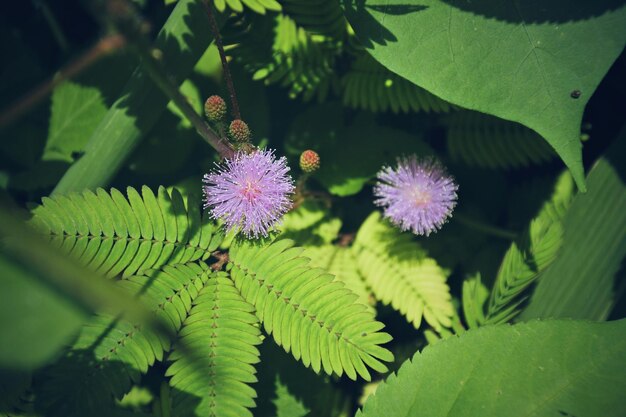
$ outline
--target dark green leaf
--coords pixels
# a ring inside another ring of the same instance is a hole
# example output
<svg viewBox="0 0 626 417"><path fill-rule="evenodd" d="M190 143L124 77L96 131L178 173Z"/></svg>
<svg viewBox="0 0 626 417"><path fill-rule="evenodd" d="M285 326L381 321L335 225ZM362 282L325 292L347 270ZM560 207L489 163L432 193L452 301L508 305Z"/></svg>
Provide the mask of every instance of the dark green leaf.
<svg viewBox="0 0 626 417"><path fill-rule="evenodd" d="M541 278L528 307L522 314L521 319L526 320L534 318L563 317L596 320L603 320L608 317L614 302L613 290L615 277L626 254L626 190L624 164L626 153L626 129L615 144L594 166L587 177L589 192L575 196L564 220L564 244L558 257Z"/></svg>
<svg viewBox="0 0 626 417"><path fill-rule="evenodd" d="M626 404L623 400L623 394L626 390L626 377L622 364L626 363L626 320L600 324L571 321L538 321L510 326L489 326L466 332L459 337L444 339L416 354L411 361L405 362L396 375L391 375L368 400L356 416L369 417L391 416L398 417L466 417L520 417L535 416L550 417L589 416L618 417L626 414Z"/></svg>
<svg viewBox="0 0 626 417"><path fill-rule="evenodd" d="M0 291L0 330L3 340L0 344L0 367L5 368L23 370L35 369L50 360L62 347L79 327L86 316L84 312L66 298L41 282L33 271L5 254L0 254L0 273L2 280Z"/></svg>
<svg viewBox="0 0 626 417"><path fill-rule="evenodd" d="M580 138L581 117L587 102L614 61L622 51L626 38L626 6L618 0L589 1L577 0L540 1L492 0L473 2L449 0L424 0L413 6L407 5L407 0L382 0L352 1L344 0L347 16L357 35L376 59L391 70L449 102L524 124L542 135L554 148L571 171L579 187L584 190L584 173L582 164Z"/></svg>

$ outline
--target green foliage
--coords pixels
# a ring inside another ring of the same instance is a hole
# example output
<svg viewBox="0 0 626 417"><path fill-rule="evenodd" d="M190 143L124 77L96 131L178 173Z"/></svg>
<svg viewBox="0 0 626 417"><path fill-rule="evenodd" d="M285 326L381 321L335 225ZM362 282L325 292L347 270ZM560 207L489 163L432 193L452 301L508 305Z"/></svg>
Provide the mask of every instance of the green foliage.
<svg viewBox="0 0 626 417"><path fill-rule="evenodd" d="M101 189L94 193L90 191L43 199L43 204L33 210L32 224L42 233L48 236L52 244L58 247L92 269L112 277L122 273L123 277L152 268L158 268L167 263L185 263L200 259L206 259L221 242L222 236L211 222L201 219L197 201L191 199L185 204L179 192L174 189L170 193L160 186L157 197L148 187L143 186L141 195L130 186L127 190L127 198L114 188L108 193Z"/></svg>
<svg viewBox="0 0 626 417"><path fill-rule="evenodd" d="M49 288L37 278L36 273L23 264L4 253L0 253L0 270L2 274L3 286L0 292L0 325L3 341L0 345L0 369L29 370L35 369L49 362L80 326L85 317L84 313L75 305Z"/></svg>
<svg viewBox="0 0 626 417"><path fill-rule="evenodd" d="M104 186L113 178L128 156L158 119L169 101L141 68L134 72L117 100L111 107L90 136L84 149L84 154L71 167L56 186L53 193L61 194ZM193 0L179 0L171 14L159 33L154 46L161 50L169 65L167 69L170 75L184 79L205 50L211 40L204 10L200 2Z"/></svg>
<svg viewBox="0 0 626 417"><path fill-rule="evenodd" d="M296 23L307 31L316 34L326 35L334 38L340 40L345 36L346 32L347 24L339 1L333 0L280 0L283 7L283 12L292 18Z"/></svg>
<svg viewBox="0 0 626 417"><path fill-rule="evenodd" d="M356 302L358 297L332 276L322 270L308 267L309 259L300 256L303 248L294 248L291 240L279 240L271 244L259 246L247 241L234 242L230 250L231 276L243 298L256 308L255 312L267 333L272 335L277 344L316 372L323 370L327 374L345 375L354 380L359 375L368 381L372 378L365 364L380 372L386 372L387 368L381 361L393 361L390 351L378 346L392 339L388 334L379 331L384 325L374 320L371 312L363 305Z"/></svg>
<svg viewBox="0 0 626 417"><path fill-rule="evenodd" d="M521 313L522 305L526 300L526 290L535 283L555 260L563 243L563 229L562 220L570 204L574 192L572 176L566 172L559 177L555 184L551 198L542 205L537 216L532 220L520 239L512 243L502 260L484 313L483 308L488 292L482 283L480 273L463 282L463 308L467 324L471 328L486 324L496 324L509 322Z"/></svg>
<svg viewBox="0 0 626 417"><path fill-rule="evenodd" d="M282 415L286 417L295 417L300 414L304 413L308 416L318 416L347 417L353 413L349 406L350 398L339 388L349 382L344 378L338 379L334 376L330 376L323 374L317 374L293 361L290 356L274 343L271 338L266 338L260 348L262 361L257 365L259 382L256 386L258 395L257 408L253 411L255 416L264 417L278 417Z"/></svg>
<svg viewBox="0 0 626 417"><path fill-rule="evenodd" d="M72 153L82 151L90 134L100 120L106 113L107 109L101 93L97 88L83 86L69 81L63 83L56 87L52 95L51 116L48 138L42 160L57 160L69 162L73 162L74 158Z"/></svg>
<svg viewBox="0 0 626 417"><path fill-rule="evenodd" d="M243 12L243 5L257 13L264 14L270 11L281 11L281 5L275 0L213 0L214 5L218 11L223 12L225 11L227 6L235 12Z"/></svg>
<svg viewBox="0 0 626 417"><path fill-rule="evenodd" d="M549 162L556 155L550 147L539 135L524 126L476 112L463 111L452 114L446 119L447 131L447 147L451 157L457 160L461 160L469 165L495 169L511 169Z"/></svg>
<svg viewBox="0 0 626 417"><path fill-rule="evenodd" d="M506 322L554 316L600 320L624 316L625 141L607 151L611 137L620 127L623 57L595 93L596 86L624 44L626 7L619 1L486 2L345 0L211 0L230 63L228 78L211 35L203 0L182 0L113 2L90 18L88 8L39 0L19 6L19 14L0 15L0 31L9 41L0 46L0 136L0 415L13 417L222 416L294 417L311 416L348 417L369 397L362 415L578 416L624 415L623 400L624 321L598 325L582 322L533 322L510 326ZM201 209L202 177L221 159L195 134L202 131L202 104L211 94L223 97L231 110L223 124L208 123L225 141L235 102L252 133L252 144L289 157L295 188L293 207L269 238L246 240L232 232L227 238ZM446 226L428 238L400 232L374 211L372 190L378 170L412 154L434 157L446 165L459 185L458 206ZM581 186L580 117L592 93L583 129L594 139L585 143L586 158L607 152L588 175L589 193L574 196L574 177ZM56 72L71 76L53 87L50 99L24 94ZM297 167L301 152L309 148L322 156L319 170L307 174ZM105 51L99 39L119 29L128 47ZM560 175L554 148L574 173ZM158 35L147 24L166 20ZM387 383L382 379L414 355ZM133 36L120 23L120 18L138 30Z"/></svg>
<svg viewBox="0 0 626 417"><path fill-rule="evenodd" d="M174 415L221 416L253 416L247 408L255 406L254 398L257 394L248 384L257 382L254 366L259 360L259 351L255 346L261 343L260 332L257 326L258 321L254 314L254 307L245 301L225 273L219 273L209 279L196 298L179 334L181 346L186 349L175 349L168 359L173 362L168 369L166 375L171 376L170 385L179 391L172 395L172 407ZM190 394L202 400L196 405L190 398ZM195 354L189 355L186 351L192 350Z"/></svg>
<svg viewBox="0 0 626 417"><path fill-rule="evenodd" d="M281 382L279 378L276 379L276 393L277 397L274 401L276 408L276 417L305 417L310 411L296 398L290 393L288 387Z"/></svg>
<svg viewBox="0 0 626 417"><path fill-rule="evenodd" d="M622 416L626 411L623 394L626 377L620 364L626 362L626 341L623 337L626 326L626 320L602 324L570 321L538 321L510 326L491 326L469 331L458 337L453 337L439 342L417 354L400 368L397 375L391 375L368 400L357 416L370 417L387 415L400 417L479 416L487 417L548 416ZM502 369L507 369L506 374L515 376L503 379ZM593 352L604 352L600 356Z"/></svg>
<svg viewBox="0 0 626 417"><path fill-rule="evenodd" d="M359 271L357 260L355 253L351 248L334 245L324 245L322 246L313 246L306 248L303 255L311 259L311 266L319 267L331 273L349 289L358 296L358 302L368 306L374 312L374 308L375 300L370 289L366 283L364 278Z"/></svg>
<svg viewBox="0 0 626 417"><path fill-rule="evenodd" d="M283 221L280 227L282 233L280 237L290 239L305 247L313 246L314 247L323 244L328 244L337 238L339 230L342 224L341 220L335 217L331 217L328 208L324 207L322 203L313 201L308 199L296 208L292 210L283 217Z"/></svg>
<svg viewBox="0 0 626 417"><path fill-rule="evenodd" d="M541 279L528 305L521 318L525 320L541 317L563 317L596 320L606 319L615 301L615 284L626 250L626 240L623 235L626 228L626 187L624 181L624 158L626 154L626 131L622 131L618 139L602 158L597 161L587 177L589 191L584 194L577 194L574 198L564 220L563 248L559 257Z"/></svg>
<svg viewBox="0 0 626 417"><path fill-rule="evenodd" d="M359 229L354 244L359 270L377 299L401 312L416 329L420 327L423 317L430 326L439 331L444 327L450 327L454 309L451 302L450 289L446 283L447 273L417 244L413 242L409 234L399 232L382 220L379 212L373 212Z"/></svg>
<svg viewBox="0 0 626 417"><path fill-rule="evenodd" d="M68 416L86 413L106 415L104 411L113 408L112 396L121 399L130 389L132 383L138 383L141 374L146 373L156 360L163 361L164 353L170 349L170 340L134 322L118 317L100 314L84 326L76 340L63 358L46 371L47 382L37 394L43 408L53 415ZM162 270L146 271L145 275L132 276L127 279L119 281L117 285L136 297L168 326L172 334L176 333L189 313L193 301L208 280L210 271L204 263L193 263L186 265L165 266Z"/></svg>
<svg viewBox="0 0 626 417"><path fill-rule="evenodd" d="M555 259L563 241L561 224L558 220L554 221L540 216L531 222L526 239L521 244L513 243L503 258L491 295L486 316L485 324L505 323L520 313L519 305L526 299L520 296L531 284L539 278L541 274Z"/></svg>
<svg viewBox="0 0 626 417"><path fill-rule="evenodd" d="M585 106L602 78L624 47L626 36L626 5L615 5L610 1L592 2L559 0L540 7L536 4L494 0L478 4L468 3L458 4L440 0L428 0L408 9L404 0L370 0L365 6L347 4L346 14L357 35L376 59L389 69L451 103L521 123L538 132L549 142L570 169L579 187L585 189L580 142L580 123Z"/></svg>
<svg viewBox="0 0 626 417"><path fill-rule="evenodd" d="M462 294L462 305L465 321L469 328L476 328L483 324L485 320L484 306L489 297L490 292L487 288L481 281L481 276L479 272L473 276L468 278L463 281Z"/></svg>
<svg viewBox="0 0 626 417"><path fill-rule="evenodd" d="M287 139L287 153L296 158L306 149L315 149L321 160L321 168L312 175L331 193L338 196L347 196L355 194L362 190L365 184L374 177L383 164L392 164L399 155L414 153L421 155L428 155L433 153L432 149L420 138L402 131L378 125L367 115L362 115L348 124L343 117L340 106L334 104L318 106L298 116L294 121ZM358 152L358 158L354 158L355 152Z"/></svg>
<svg viewBox="0 0 626 417"><path fill-rule="evenodd" d="M401 112L405 113L422 111L427 112L448 112L453 106L412 83L390 71L376 61L368 53L361 53L352 64L351 69L342 78L342 96L343 104L354 108L368 110L374 112L384 112L390 110L395 113Z"/></svg>
<svg viewBox="0 0 626 417"><path fill-rule="evenodd" d="M334 62L340 50L338 44L330 39L320 35L314 36L309 33L288 16L280 14L270 19L253 19L244 33L225 39L234 46L228 53L236 60L242 63L247 70L252 73L253 80L262 80L267 85L276 83L289 88L289 95L293 98L301 94L306 101L316 96L321 102L327 95L331 88Z"/></svg>

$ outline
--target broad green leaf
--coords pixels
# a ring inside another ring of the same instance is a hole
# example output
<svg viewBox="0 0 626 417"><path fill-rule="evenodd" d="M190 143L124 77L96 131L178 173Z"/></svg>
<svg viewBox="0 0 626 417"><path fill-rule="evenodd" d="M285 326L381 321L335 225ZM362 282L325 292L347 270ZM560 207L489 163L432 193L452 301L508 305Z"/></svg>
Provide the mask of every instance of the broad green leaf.
<svg viewBox="0 0 626 417"><path fill-rule="evenodd" d="M81 151L98 122L106 114L107 109L101 93L97 88L85 86L70 81L66 81L54 89L52 97L51 115L48 138L42 159L72 162L74 159L71 153Z"/></svg>
<svg viewBox="0 0 626 417"><path fill-rule="evenodd" d="M90 137L83 155L67 172L57 185L52 193L59 194L96 188L107 184L122 166L128 156L159 118L166 107L169 100L143 70L140 66L134 72L119 98L112 106ZM179 0L159 34L154 46L163 52L163 63L170 76L182 80L191 72L195 64L211 41L210 31L202 1L197 0Z"/></svg>
<svg viewBox="0 0 626 417"><path fill-rule="evenodd" d="M357 194L369 180L374 177L384 163L392 164L399 155L415 153L419 155L433 154L432 149L419 138L405 132L377 125L370 118L363 115L349 124L343 122L341 107L336 105L327 105L316 107L297 118L294 122L287 140L287 150L295 159L305 149L314 149L321 157L321 168L312 175L324 185L330 193L341 196Z"/></svg>
<svg viewBox="0 0 626 417"><path fill-rule="evenodd" d="M416 354L411 361L404 362L397 375L391 375L368 400L356 416L365 417L393 416L398 417L531 417L597 416L614 417L626 416L626 403L623 395L626 390L626 375L622 366L626 361L626 320L602 323L548 320L515 325L489 326L465 332L461 336L444 339Z"/></svg>
<svg viewBox="0 0 626 417"><path fill-rule="evenodd" d="M618 0L576 1L561 0L547 1L488 0L476 2L449 0L424 0L411 5L405 0L378 0L356 1L344 0L347 16L357 35L375 58L389 69L451 103L521 123L536 131L548 141L570 169L580 189L585 189L580 140L581 119L586 104L610 67L623 49L626 38L626 5Z"/></svg>
<svg viewBox="0 0 626 417"><path fill-rule="evenodd" d="M626 128L618 140L591 170L587 178L588 192L584 194L577 194L574 198L564 220L564 243L559 255L553 264L542 276L528 306L521 316L522 320L552 317L603 320L608 317L614 302L614 281L626 253L626 176L623 163L626 158Z"/></svg>
<svg viewBox="0 0 626 417"><path fill-rule="evenodd" d="M26 266L0 253L0 274L1 278L0 293L0 330L3 341L0 345L0 367L5 369L32 370L46 363L58 352L80 326L86 317L84 312L38 279L35 272L30 271Z"/></svg>

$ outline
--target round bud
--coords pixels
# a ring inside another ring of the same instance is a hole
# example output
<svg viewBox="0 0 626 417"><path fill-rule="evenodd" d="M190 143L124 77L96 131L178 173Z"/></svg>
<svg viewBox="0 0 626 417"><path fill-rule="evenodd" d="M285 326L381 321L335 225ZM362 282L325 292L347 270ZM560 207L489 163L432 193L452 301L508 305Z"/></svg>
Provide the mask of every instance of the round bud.
<svg viewBox="0 0 626 417"><path fill-rule="evenodd" d="M319 169L320 165L320 157L315 151L311 150L306 150L301 154L300 159L300 166L302 170L307 173L311 173Z"/></svg>
<svg viewBox="0 0 626 417"><path fill-rule="evenodd" d="M208 98L205 103L204 107L207 118L212 122L218 122L222 121L225 117L227 112L227 107L225 101L221 97L217 95L213 95Z"/></svg>
<svg viewBox="0 0 626 417"><path fill-rule="evenodd" d="M237 142L247 142L250 140L251 134L250 130L247 124L243 121L239 119L234 119L230 124L228 132L230 137Z"/></svg>

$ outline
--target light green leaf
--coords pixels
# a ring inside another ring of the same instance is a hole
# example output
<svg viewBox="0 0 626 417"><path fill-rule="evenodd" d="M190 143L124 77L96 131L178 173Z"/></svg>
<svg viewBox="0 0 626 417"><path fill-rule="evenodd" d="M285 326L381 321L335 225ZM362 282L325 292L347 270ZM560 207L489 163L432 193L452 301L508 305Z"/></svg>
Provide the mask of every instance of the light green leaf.
<svg viewBox="0 0 626 417"><path fill-rule="evenodd" d="M426 252L422 246L412 240L412 234L402 233L381 217L380 212L374 211L362 224L357 234L352 248L360 273L364 278L367 285L378 300L400 312L417 329L421 326L422 318L439 333L446 327L451 327L454 313L449 286L445 283L449 272L445 270Z"/></svg>
<svg viewBox="0 0 626 417"><path fill-rule="evenodd" d="M603 320L607 318L615 301L613 292L615 277L626 254L626 190L624 166L626 155L626 130L623 130L617 142L610 148L605 157L599 160L589 173L587 180L589 191L584 194L577 194L574 198L564 220L564 242L559 256L548 270L542 276L527 308L521 315L522 321L534 318L563 317L596 320Z"/></svg>
<svg viewBox="0 0 626 417"><path fill-rule="evenodd" d="M622 51L626 38L626 6L618 0L586 1L546 1L489 0L477 2L442 0L423 0L412 6L405 0L384 0L352 1L344 0L347 16L357 35L375 58L389 69L451 103L521 123L536 131L548 141L570 169L580 189L585 189L580 140L581 119L586 104L610 67Z"/></svg>
<svg viewBox="0 0 626 417"><path fill-rule="evenodd" d="M99 88L84 86L68 81L55 88L52 97L51 115L48 139L44 151L42 160L53 160L70 162L74 160L72 153L81 151L99 121L108 111Z"/></svg>
<svg viewBox="0 0 626 417"><path fill-rule="evenodd" d="M328 209L318 202L307 199L304 203L284 216L280 227L281 237L291 239L304 246L316 246L322 244L327 244L336 239L342 224L341 219L331 216Z"/></svg>
<svg viewBox="0 0 626 417"><path fill-rule="evenodd" d="M307 247L302 255L311 259L311 265L322 268L335 276L337 280L343 282L345 286L358 296L357 301L367 306L374 313L376 313L375 306L376 301L362 274L359 273L356 253L351 248L335 245L326 244L326 245Z"/></svg>
<svg viewBox="0 0 626 417"><path fill-rule="evenodd" d="M599 324L595 322L555 321L538 321L510 326L489 326L466 332L459 337L444 339L416 354L411 361L405 362L396 375L391 375L368 400L357 416L366 417L392 416L397 417L466 417L561 417L568 416L585 417L590 416L617 417L625 415L626 409L623 394L626 390L626 376L622 364L626 363L626 320Z"/></svg>

